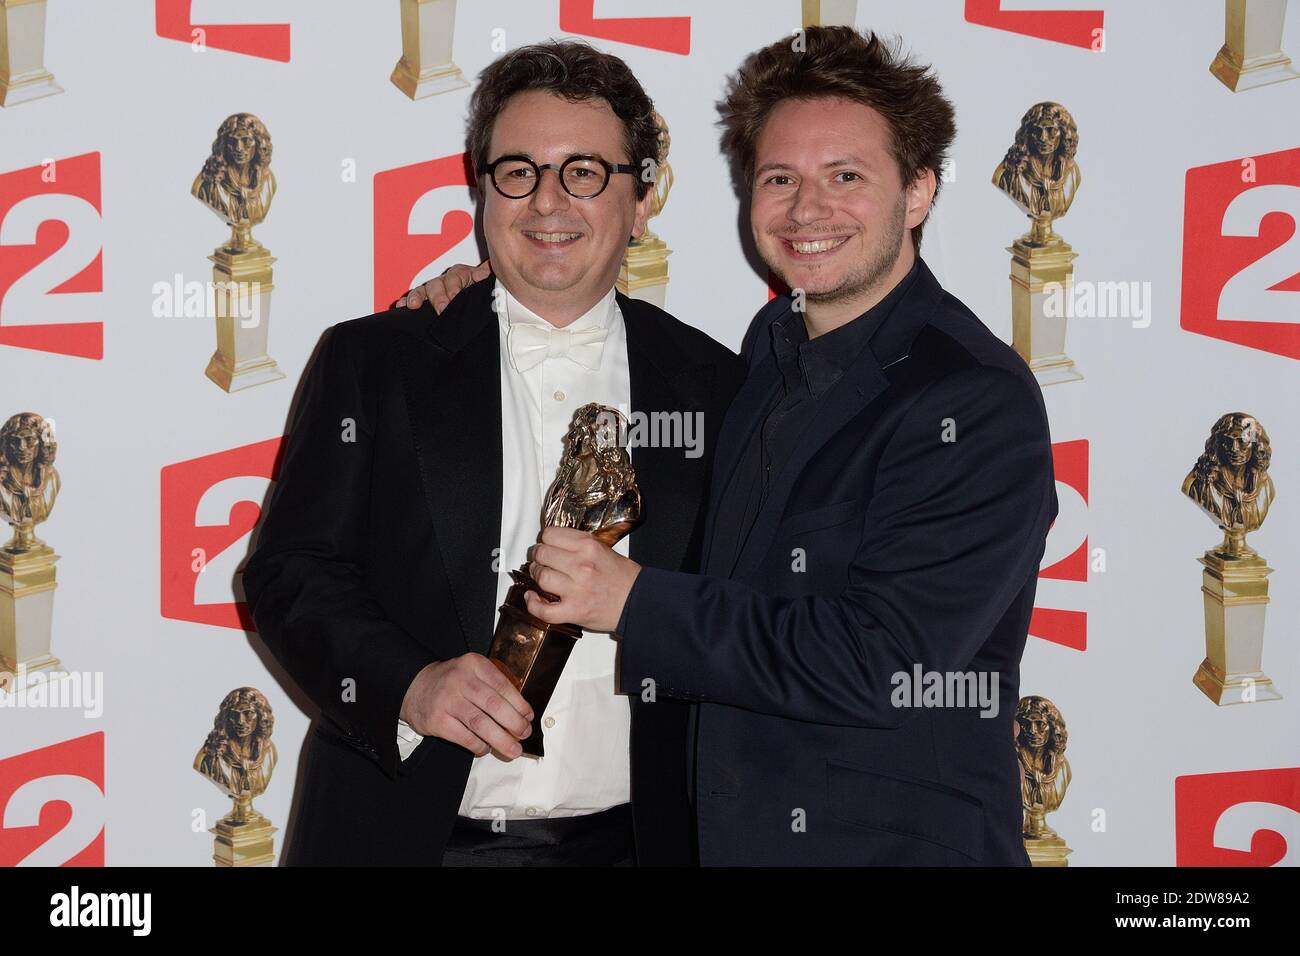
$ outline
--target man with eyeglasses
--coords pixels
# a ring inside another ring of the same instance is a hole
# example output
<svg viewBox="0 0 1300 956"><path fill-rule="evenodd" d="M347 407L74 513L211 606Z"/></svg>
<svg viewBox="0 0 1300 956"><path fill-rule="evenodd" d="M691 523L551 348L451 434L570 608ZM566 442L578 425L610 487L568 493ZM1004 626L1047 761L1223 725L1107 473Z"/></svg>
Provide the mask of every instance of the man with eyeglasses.
<svg viewBox="0 0 1300 956"><path fill-rule="evenodd" d="M483 71L471 102L469 152L479 179L482 225L495 276L468 287L436 322L429 311L394 310L339 324L325 331L294 412L279 477L243 580L250 610L266 645L322 712L307 745L302 798L286 853L289 864L526 865L678 865L696 861L686 770L688 704L616 693L616 643L611 634L587 631L571 655L542 720L546 756L520 756L533 710L486 655L510 577L537 541L542 504L575 409L592 402L638 412L703 416L702 450L639 446L630 451L649 519L616 547L641 566L697 571L704 497L717 428L745 373L731 351L655 307L616 293L615 282L628 241L642 234L651 203L657 136L652 104L625 63L579 42L553 42L513 50Z"/></svg>

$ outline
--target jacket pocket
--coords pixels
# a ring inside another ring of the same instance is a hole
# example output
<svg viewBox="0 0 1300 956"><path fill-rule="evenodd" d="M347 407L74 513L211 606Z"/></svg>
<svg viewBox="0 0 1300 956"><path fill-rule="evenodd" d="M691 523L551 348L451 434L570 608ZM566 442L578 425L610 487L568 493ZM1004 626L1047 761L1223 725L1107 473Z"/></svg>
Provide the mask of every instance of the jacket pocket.
<svg viewBox="0 0 1300 956"><path fill-rule="evenodd" d="M829 802L832 815L843 822L911 837L949 848L979 864L984 852L984 815L982 802L963 791L937 783L901 777L868 770L833 760L827 760Z"/></svg>
<svg viewBox="0 0 1300 956"><path fill-rule="evenodd" d="M837 525L856 517L861 517L861 499L853 499L822 506L783 517L778 529L778 536L794 535Z"/></svg>

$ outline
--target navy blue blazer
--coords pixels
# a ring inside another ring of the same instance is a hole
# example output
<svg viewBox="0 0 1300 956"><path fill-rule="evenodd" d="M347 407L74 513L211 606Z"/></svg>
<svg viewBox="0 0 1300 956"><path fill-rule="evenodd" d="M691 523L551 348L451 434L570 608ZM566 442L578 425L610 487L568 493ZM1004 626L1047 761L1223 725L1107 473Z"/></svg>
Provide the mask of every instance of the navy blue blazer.
<svg viewBox="0 0 1300 956"><path fill-rule="evenodd" d="M620 678L623 689L695 701L694 794L702 865L1029 865L1022 843L1019 768L1013 740L1019 671L1047 531L1057 514L1049 427L1040 388L1023 360L942 287L922 261L915 281L842 376L820 398L819 414L780 472L737 554L714 546L719 528L734 527L746 503L727 492L766 397L782 387L767 326L793 307L789 295L775 299L757 315L745 341L749 375L722 423L710 490L701 575L643 567L630 595L621 624ZM910 677L922 672L987 674L996 688L997 708L897 706L904 673Z"/></svg>

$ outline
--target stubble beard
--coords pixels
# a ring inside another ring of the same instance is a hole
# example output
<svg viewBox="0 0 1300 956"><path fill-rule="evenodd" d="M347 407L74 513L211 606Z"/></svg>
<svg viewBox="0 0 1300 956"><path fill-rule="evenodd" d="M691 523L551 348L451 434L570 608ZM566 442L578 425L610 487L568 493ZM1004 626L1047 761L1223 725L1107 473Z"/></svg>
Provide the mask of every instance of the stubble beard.
<svg viewBox="0 0 1300 956"><path fill-rule="evenodd" d="M817 292L805 291L806 302L821 304L836 303L863 297L886 279L898 260L905 237L906 193L902 192L892 211L879 241L870 251L867 259L849 271L838 285L831 289Z"/></svg>

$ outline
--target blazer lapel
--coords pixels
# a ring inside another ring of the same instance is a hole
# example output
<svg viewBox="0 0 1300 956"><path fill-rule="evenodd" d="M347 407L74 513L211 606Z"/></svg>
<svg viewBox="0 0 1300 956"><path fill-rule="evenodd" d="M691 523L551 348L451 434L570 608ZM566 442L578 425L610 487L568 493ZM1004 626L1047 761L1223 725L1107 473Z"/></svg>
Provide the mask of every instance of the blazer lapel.
<svg viewBox="0 0 1300 956"><path fill-rule="evenodd" d="M629 450L643 500L645 522L630 535L629 556L640 564L671 570L681 567L704 495L707 457L688 458L684 447L654 447L644 443ZM616 297L626 330L632 412L650 417L655 412L681 412L684 429L687 417L705 411L707 382L701 380L704 373L666 333L667 327L643 304L618 293Z"/></svg>
<svg viewBox="0 0 1300 956"><path fill-rule="evenodd" d="M486 655L494 631L497 575L493 568L494 549L499 545L502 502L502 472L499 334L491 303L493 281L489 278L462 292L442 315L428 320L429 349L401 356L405 392L425 497L467 649Z"/></svg>
<svg viewBox="0 0 1300 956"><path fill-rule="evenodd" d="M772 350L769 329L765 326L756 332L746 378L724 418L718 438L708 502L701 566L703 573L726 573L734 564L737 554L713 554L717 526L724 520L739 521L744 503L724 496L733 480L742 455L760 424L762 410L774 387L779 387L780 377ZM773 313L768 325L791 310L788 303L785 307Z"/></svg>

